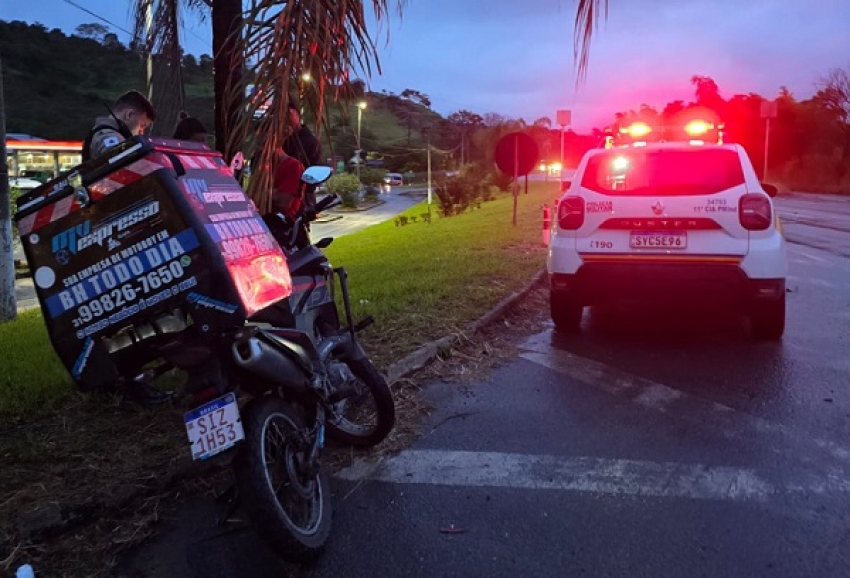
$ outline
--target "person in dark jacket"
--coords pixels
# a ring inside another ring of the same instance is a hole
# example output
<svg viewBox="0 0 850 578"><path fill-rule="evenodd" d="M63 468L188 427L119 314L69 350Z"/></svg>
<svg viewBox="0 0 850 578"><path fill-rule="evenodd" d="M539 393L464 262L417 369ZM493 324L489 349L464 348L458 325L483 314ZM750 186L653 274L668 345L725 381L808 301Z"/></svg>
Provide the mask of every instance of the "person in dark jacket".
<svg viewBox="0 0 850 578"><path fill-rule="evenodd" d="M301 118L298 106L294 99L290 99L288 107L290 124L292 132L283 144L283 149L286 153L299 161L305 169L313 166L322 164L321 146L319 141L306 125L302 124ZM315 185L306 186L304 201L307 206L314 206L316 202Z"/></svg>
<svg viewBox="0 0 850 578"><path fill-rule="evenodd" d="M180 120L176 126L173 136L174 139L188 141L192 141L207 144L208 132L204 125L197 118L189 116L184 110L179 115Z"/></svg>

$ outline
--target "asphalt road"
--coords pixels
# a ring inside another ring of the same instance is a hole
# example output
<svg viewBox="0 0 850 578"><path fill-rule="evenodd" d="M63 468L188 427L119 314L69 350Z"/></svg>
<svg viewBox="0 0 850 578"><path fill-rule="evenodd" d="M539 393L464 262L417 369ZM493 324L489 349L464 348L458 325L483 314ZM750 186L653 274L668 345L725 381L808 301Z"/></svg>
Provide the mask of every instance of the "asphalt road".
<svg viewBox="0 0 850 578"><path fill-rule="evenodd" d="M425 390L438 407L427 434L411 448L377 465L359 464L334 479L335 527L325 555L313 568L297 569L278 563L245 527L216 528L216 510L205 500L189 500L163 528L163 534L124 557L121 576L251 577L418 576L793 577L850 576L850 258L850 198L793 195L778 200L789 244L790 268L787 333L781 343L753 343L744 320L701 302L686 310L587 311L581 335L561 337L547 324L522 344L522 355L496 372L489 381L462 388L436 381Z"/></svg>
<svg viewBox="0 0 850 578"><path fill-rule="evenodd" d="M311 224L311 238L315 241L324 237L332 237L336 238L353 233L393 218L410 207L424 200L427 195L427 189L421 188L396 187L388 193L381 193L380 198L382 204L363 211L351 211L336 207L323 215L321 221Z"/></svg>

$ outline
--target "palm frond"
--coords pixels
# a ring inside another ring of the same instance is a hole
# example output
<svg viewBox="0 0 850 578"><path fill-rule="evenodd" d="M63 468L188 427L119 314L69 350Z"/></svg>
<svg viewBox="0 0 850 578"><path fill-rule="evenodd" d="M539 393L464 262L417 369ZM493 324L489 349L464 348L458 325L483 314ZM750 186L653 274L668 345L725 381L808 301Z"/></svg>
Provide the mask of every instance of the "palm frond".
<svg viewBox="0 0 850 578"><path fill-rule="evenodd" d="M219 117L228 140L223 148L227 157L238 150L248 152L254 164L249 192L262 212L270 206L271 167L285 139L290 124L288 107L291 96L299 99L306 116L316 120L315 129L318 134L328 114L326 103L337 103L343 111L354 94L349 81L353 70L367 78L381 70L375 39L367 26L366 9L371 9L378 25L389 18L392 0L252 0L242 14L242 25L218 46L233 47L243 55L247 70L243 75L217 70L216 74L226 74L225 102L216 103L224 110L239 110L235 116L223 115ZM179 31L181 10L193 10L203 15L217 0L134 0L135 35L147 53L159 55L161 64L171 71L180 71ZM406 0L395 0L396 13L401 16ZM255 98L245 99L248 84L254 85ZM255 120L260 108L266 108L260 121ZM310 73L310 82L301 81L303 73ZM154 97L165 89L155 85ZM172 87L183 83L170 81ZM151 14L152 26L147 25Z"/></svg>
<svg viewBox="0 0 850 578"><path fill-rule="evenodd" d="M240 39L249 71L243 77L241 86L229 87L229 98L244 99L246 84L253 84L256 98L247 100L229 134L231 142L227 150L236 150L243 145L245 136L255 143L252 156L258 169L252 173L249 193L262 212L270 206L271 175L269 170L278 154L290 126L288 108L290 97L300 100L307 116L316 119L316 132L320 131L327 101L346 104L351 95L346 89L352 69L362 71L368 78L374 71L381 72L375 40L367 27L365 2L361 0L255 0L244 16L244 28ZM376 21L381 22L389 16L389 0L372 0L371 7ZM261 122L254 121L254 113L266 106ZM306 82L300 79L304 73L309 73L311 79ZM405 2L398 2L399 11Z"/></svg>
<svg viewBox="0 0 850 578"><path fill-rule="evenodd" d="M608 0L578 0L574 28L574 59L577 63L577 83L585 79L589 63L591 41L594 33L598 28L600 19L607 20L608 16Z"/></svg>
<svg viewBox="0 0 850 578"><path fill-rule="evenodd" d="M152 56L153 70L150 71L149 88L150 96L158 114L154 129L155 134L170 135L178 118L179 111L185 110L185 89L183 80L181 63L183 52L180 42L183 12L194 11L203 17L207 6L205 0L135 0L132 10L134 22L134 34L137 46L141 48L145 56Z"/></svg>

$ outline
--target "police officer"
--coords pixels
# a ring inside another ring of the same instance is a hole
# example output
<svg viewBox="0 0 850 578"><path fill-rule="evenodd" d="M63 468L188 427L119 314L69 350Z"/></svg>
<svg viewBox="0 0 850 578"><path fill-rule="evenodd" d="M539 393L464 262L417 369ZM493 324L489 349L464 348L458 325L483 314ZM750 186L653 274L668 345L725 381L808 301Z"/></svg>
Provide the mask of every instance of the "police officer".
<svg viewBox="0 0 850 578"><path fill-rule="evenodd" d="M132 90L120 96L112 106L111 115L97 118L94 126L84 141L82 156L84 161L98 158L107 150L134 136L142 135L153 124L156 116L154 108L148 99L138 91Z"/></svg>

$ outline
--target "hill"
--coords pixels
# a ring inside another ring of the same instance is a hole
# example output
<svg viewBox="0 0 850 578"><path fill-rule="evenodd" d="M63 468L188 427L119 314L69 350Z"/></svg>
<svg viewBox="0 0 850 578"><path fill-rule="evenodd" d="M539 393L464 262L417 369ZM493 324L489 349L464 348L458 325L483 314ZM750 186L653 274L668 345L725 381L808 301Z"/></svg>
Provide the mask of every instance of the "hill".
<svg viewBox="0 0 850 578"><path fill-rule="evenodd" d="M139 53L122 44L101 25L82 25L74 36L57 29L49 30L40 24L0 20L0 47L4 76L7 132L30 134L53 140L83 140L96 118L108 114L103 102L110 103L121 93L134 88L146 94L146 62ZM431 110L428 96L410 88L400 93L364 93L362 81L354 80L368 106L360 115L360 137L368 158L393 171L424 171L427 165L427 143L432 143L432 168L453 168L462 162L478 162L492 166L492 151L496 139L508 129L531 131L544 153L558 150L559 132L494 115L481 116L469 111L459 111L446 118ZM199 119L212 131L214 106L211 56L187 56L183 59L181 71L186 111ZM345 107L329 102L320 137L324 158L348 161L357 150L358 112L356 101ZM170 135L177 120L177 110L166 111L154 94L154 103L160 113L152 132L156 135ZM567 136L567 157L578 157L598 139L583 140L570 132ZM315 128L315 119L306 118L307 124Z"/></svg>
<svg viewBox="0 0 850 578"><path fill-rule="evenodd" d="M82 140L92 125L94 118L108 113L102 102L110 103L125 90L136 89L146 93L145 64L140 56L119 43L102 44L95 40L67 34L58 29L48 31L43 25L0 21L0 56L3 60L7 131L31 134L54 140L69 139ZM211 126L213 105L211 65L205 75L200 65L187 69L187 109ZM169 127L157 127L161 133L169 133L174 124Z"/></svg>
<svg viewBox="0 0 850 578"><path fill-rule="evenodd" d="M35 135L53 140L81 140L92 126L94 118L108 113L103 102L111 103L123 91L134 89L147 93L145 63L141 56L115 40L108 42L66 34L59 29L49 30L41 24L0 21L0 56L3 62L7 126L7 131ZM364 147L377 158L389 155L387 159L424 155L425 142L418 129L426 122L432 124L443 122L442 117L420 104L391 95L368 94L369 108L362 114L361 133ZM204 55L198 60L190 56L183 59L183 74L187 111L211 129L213 125L213 90L211 57ZM322 140L326 155L349 159L356 147L356 108L353 103L347 112L333 106ZM170 134L176 119L157 119L154 134Z"/></svg>

